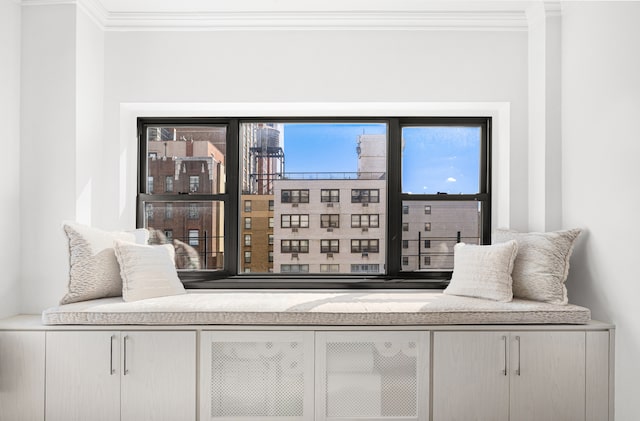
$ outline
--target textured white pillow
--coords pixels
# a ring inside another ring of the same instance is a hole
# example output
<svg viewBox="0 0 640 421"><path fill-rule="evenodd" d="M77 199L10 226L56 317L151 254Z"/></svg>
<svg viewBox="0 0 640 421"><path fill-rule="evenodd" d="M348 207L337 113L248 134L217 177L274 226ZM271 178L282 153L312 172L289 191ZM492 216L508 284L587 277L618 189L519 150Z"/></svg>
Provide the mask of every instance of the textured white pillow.
<svg viewBox="0 0 640 421"><path fill-rule="evenodd" d="M468 245L461 242L454 247L454 268L451 281L444 291L445 294L467 296L482 298L505 302L511 301L513 297L512 290L512 279L511 275L514 265L514 261L518 252L518 245L514 240L506 243L493 245Z"/></svg>
<svg viewBox="0 0 640 421"><path fill-rule="evenodd" d="M123 282L122 293L124 301L135 301L150 298L182 294L186 292L177 274L174 261L175 255L174 247L170 244L160 245L142 245L116 240L114 246L117 259L119 263Z"/></svg>
<svg viewBox="0 0 640 421"><path fill-rule="evenodd" d="M63 304L113 296L120 296L122 292L122 280L120 276L120 269L114 253L113 246L114 240L135 241L144 241L146 229L138 230L134 232L110 232L87 226L70 222L65 222L62 227L68 239L69 251L69 274L68 291L59 304Z"/></svg>
<svg viewBox="0 0 640 421"><path fill-rule="evenodd" d="M514 240L518 242L519 251L516 259L512 276L514 297L527 299L555 304L568 304L567 291L565 285L569 269L569 261L575 241L581 232L580 228L561 231L542 233L537 232L527 233L522 233L506 230L495 230L494 235L495 242L501 242Z"/></svg>

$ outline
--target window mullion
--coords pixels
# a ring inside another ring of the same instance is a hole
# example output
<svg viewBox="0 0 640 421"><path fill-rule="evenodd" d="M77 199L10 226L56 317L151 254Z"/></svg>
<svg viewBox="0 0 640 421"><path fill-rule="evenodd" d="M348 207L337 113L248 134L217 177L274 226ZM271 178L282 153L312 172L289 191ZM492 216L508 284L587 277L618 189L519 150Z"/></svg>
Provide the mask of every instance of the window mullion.
<svg viewBox="0 0 640 421"><path fill-rule="evenodd" d="M400 261L401 251L401 236L402 216L401 211L402 199L401 194L402 190L401 185L401 181L402 143L400 122L398 118L389 118L388 135L387 158L387 213L386 254L387 274L391 277L397 276L401 269Z"/></svg>

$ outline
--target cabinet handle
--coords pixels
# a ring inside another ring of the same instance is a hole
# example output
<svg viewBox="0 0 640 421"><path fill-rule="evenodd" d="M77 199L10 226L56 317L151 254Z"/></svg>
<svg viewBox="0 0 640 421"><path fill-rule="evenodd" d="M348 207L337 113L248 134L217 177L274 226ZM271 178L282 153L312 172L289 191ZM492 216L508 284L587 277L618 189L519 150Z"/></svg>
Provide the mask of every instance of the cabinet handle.
<svg viewBox="0 0 640 421"><path fill-rule="evenodd" d="M114 375L115 373L114 365L113 360L113 351L114 347L115 335L111 335L110 340L110 375Z"/></svg>
<svg viewBox="0 0 640 421"><path fill-rule="evenodd" d="M130 372L129 371L127 365L127 347L128 339L129 339L128 335L125 335L123 341L124 354L123 363L123 374L126 375Z"/></svg>
<svg viewBox="0 0 640 421"><path fill-rule="evenodd" d="M502 339L504 343L504 369L502 370L502 374L505 376L507 376L508 372L507 364L508 366L507 357L507 348L508 344L507 340L507 336L502 336Z"/></svg>
<svg viewBox="0 0 640 421"><path fill-rule="evenodd" d="M518 365L516 371L516 375L519 376L521 375L521 340L520 336L516 336L516 339L515 337L518 347Z"/></svg>

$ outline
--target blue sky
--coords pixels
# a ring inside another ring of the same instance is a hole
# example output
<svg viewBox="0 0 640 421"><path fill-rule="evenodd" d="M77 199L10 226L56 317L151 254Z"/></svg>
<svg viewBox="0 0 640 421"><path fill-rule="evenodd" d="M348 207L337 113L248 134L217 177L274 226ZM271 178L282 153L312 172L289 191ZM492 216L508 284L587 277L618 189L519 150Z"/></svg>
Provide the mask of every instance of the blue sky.
<svg viewBox="0 0 640 421"><path fill-rule="evenodd" d="M480 129L471 127L405 127L403 131L404 144L403 155L403 172L402 183L404 192L417 193L427 193L446 192L450 194L467 193L476 193L478 189L480 142ZM297 123L284 125L285 167L286 173L299 172L357 172L357 158L356 147L358 135L386 133L386 124L355 124Z"/></svg>

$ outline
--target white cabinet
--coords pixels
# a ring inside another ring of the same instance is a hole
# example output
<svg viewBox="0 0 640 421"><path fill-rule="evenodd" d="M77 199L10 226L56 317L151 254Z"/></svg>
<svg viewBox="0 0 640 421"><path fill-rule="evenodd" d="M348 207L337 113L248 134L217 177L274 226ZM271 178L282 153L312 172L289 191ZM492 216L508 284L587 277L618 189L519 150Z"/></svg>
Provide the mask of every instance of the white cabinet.
<svg viewBox="0 0 640 421"><path fill-rule="evenodd" d="M433 419L438 421L455 420L549 420L568 421L585 419L585 332L562 331L520 332L466 332L435 332L433 342Z"/></svg>
<svg viewBox="0 0 640 421"><path fill-rule="evenodd" d="M200 420L276 420L305 421L313 419L313 378L314 374L313 355L314 333L309 331L287 332L265 331L217 332L206 331L201 334L200 362L201 390L201 405Z"/></svg>
<svg viewBox="0 0 640 421"><path fill-rule="evenodd" d="M510 411L512 420L525 421L540 421L549 420L568 421L585 419L585 332L521 332L511 334L511 394Z"/></svg>
<svg viewBox="0 0 640 421"><path fill-rule="evenodd" d="M45 332L30 331L0 331L0 421L42 421L44 417L44 390L45 368Z"/></svg>
<svg viewBox="0 0 640 421"><path fill-rule="evenodd" d="M195 396L196 368L196 332L133 331L129 332L111 331L53 331L46 334L47 345L46 360L46 421L81 421L90 419L94 421L141 420L195 420L196 405Z"/></svg>
<svg viewBox="0 0 640 421"><path fill-rule="evenodd" d="M316 340L316 420L355 420L359 419L378 420L428 420L429 384L428 380L429 360L429 332L409 331L405 332L371 331L363 332L317 332Z"/></svg>

